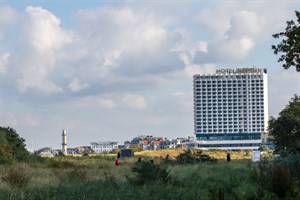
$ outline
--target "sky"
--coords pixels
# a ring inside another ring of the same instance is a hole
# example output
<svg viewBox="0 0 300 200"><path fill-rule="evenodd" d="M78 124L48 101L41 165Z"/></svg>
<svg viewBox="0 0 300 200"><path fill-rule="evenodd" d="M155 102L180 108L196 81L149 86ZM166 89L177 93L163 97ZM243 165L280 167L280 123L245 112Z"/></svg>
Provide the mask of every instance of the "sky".
<svg viewBox="0 0 300 200"><path fill-rule="evenodd" d="M276 44L281 40L272 38L272 34L284 31L287 20L295 20L295 10L300 10L300 1L275 0L255 1L137 1L55 0L50 1L28 0L0 0L1 22L0 30L1 90L0 125L13 127L21 137L25 139L28 148L38 149L47 146L61 148L62 130L66 128L68 136L68 147L87 145L96 141L117 141L121 144L139 135L151 135L172 138L194 136L193 119L193 74L214 73L216 69L247 67L268 68L269 116L276 117L294 94L300 94L300 74L293 68L285 71L272 51L271 45Z"/></svg>

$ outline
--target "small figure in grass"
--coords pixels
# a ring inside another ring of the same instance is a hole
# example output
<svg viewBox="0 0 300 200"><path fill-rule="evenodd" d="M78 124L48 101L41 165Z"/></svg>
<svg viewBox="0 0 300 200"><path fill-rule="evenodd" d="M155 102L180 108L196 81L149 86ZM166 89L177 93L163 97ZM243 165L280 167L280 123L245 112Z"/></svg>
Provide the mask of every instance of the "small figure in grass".
<svg viewBox="0 0 300 200"><path fill-rule="evenodd" d="M140 156L137 162L139 162L140 164L141 160L141 158Z"/></svg>
<svg viewBox="0 0 300 200"><path fill-rule="evenodd" d="M117 159L120 159L121 153L120 155L120 151L118 151L117 155Z"/></svg>
<svg viewBox="0 0 300 200"><path fill-rule="evenodd" d="M118 159L115 160L115 165L118 166L121 164L121 161Z"/></svg>
<svg viewBox="0 0 300 200"><path fill-rule="evenodd" d="M227 153L227 161L230 162L231 160L231 158L230 153Z"/></svg>
<svg viewBox="0 0 300 200"><path fill-rule="evenodd" d="M166 155L166 160L169 160L169 154Z"/></svg>

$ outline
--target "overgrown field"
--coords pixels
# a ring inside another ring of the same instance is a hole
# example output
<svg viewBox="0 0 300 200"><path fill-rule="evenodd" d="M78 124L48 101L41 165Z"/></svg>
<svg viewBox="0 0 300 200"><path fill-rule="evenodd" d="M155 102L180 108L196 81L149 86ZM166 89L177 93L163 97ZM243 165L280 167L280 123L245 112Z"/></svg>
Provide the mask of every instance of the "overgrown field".
<svg viewBox="0 0 300 200"><path fill-rule="evenodd" d="M36 157L23 163L17 163L0 166L0 199L55 199L59 200L66 199L168 199L243 199L300 199L299 179L294 172L283 166L275 164L265 160L259 163L252 163L248 155L231 152L232 157L241 158L226 162L226 152L187 152L179 151L176 156L174 152L157 151L155 156L149 154L141 153L132 158L122 158L120 166L115 166L115 156L58 157L50 158L40 158ZM221 159L212 159L213 155L219 155ZM170 155L170 159L165 159L166 154ZM141 162L137 161L141 157Z"/></svg>

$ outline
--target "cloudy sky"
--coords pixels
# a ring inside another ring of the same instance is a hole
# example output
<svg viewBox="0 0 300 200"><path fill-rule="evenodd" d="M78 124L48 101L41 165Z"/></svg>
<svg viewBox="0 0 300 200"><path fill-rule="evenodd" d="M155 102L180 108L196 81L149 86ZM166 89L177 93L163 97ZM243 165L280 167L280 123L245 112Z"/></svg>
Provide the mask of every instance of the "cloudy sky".
<svg viewBox="0 0 300 200"><path fill-rule="evenodd" d="M2 126L12 126L25 139L28 147L36 149L44 146L61 147L61 129L66 129L68 133L68 147L87 145L93 141L117 141L121 143L138 135L147 134L172 138L193 136L193 90L192 75L199 73L214 73L217 68L258 67L268 69L269 78L269 116L277 116L294 94L300 94L300 73L296 73L295 69L284 70L271 49L271 45L279 42L270 35L284 30L286 21L295 19L295 10L300 10L300 1L263 1L119 1L73 0L33 1L1 0L1 30L0 34L1 50L0 54L1 64L1 105L0 120Z"/></svg>

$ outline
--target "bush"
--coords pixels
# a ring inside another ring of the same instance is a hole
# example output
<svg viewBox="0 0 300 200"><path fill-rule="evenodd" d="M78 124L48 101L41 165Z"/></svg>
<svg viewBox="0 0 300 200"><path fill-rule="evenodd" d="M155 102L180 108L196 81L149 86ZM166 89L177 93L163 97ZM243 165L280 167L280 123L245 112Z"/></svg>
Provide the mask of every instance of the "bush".
<svg viewBox="0 0 300 200"><path fill-rule="evenodd" d="M128 181L133 184L135 185L139 185L140 186L150 182L154 182L156 181L166 183L170 181L169 171L168 170L166 166L163 166L155 164L154 163L153 161L141 161L143 162L139 162L131 168L131 171L135 173L137 175L133 178L127 177Z"/></svg>
<svg viewBox="0 0 300 200"><path fill-rule="evenodd" d="M80 168L71 168L69 169L53 169L53 173L57 176L57 178L64 182L73 181L86 181L88 180L87 176L87 172L84 169Z"/></svg>
<svg viewBox="0 0 300 200"><path fill-rule="evenodd" d="M17 165L13 165L15 166L7 166L5 171L5 175L1 177L2 181L3 181L9 184L14 187L22 188L28 185L31 179L31 174L28 166L27 165L23 165L19 166Z"/></svg>
<svg viewBox="0 0 300 200"><path fill-rule="evenodd" d="M133 148L129 148L132 149L133 152L139 152L143 151L143 149L139 147L135 147Z"/></svg>
<svg viewBox="0 0 300 200"><path fill-rule="evenodd" d="M81 168L74 168L70 170L68 170L67 177L68 179L72 179L81 180L81 181L83 180L87 180L87 172Z"/></svg>
<svg viewBox="0 0 300 200"><path fill-rule="evenodd" d="M287 155L284 157L280 157L275 160L275 161L278 165L287 166L292 174L294 176L298 179L300 179L300 172L299 174L300 168L300 154L296 154L292 155Z"/></svg>
<svg viewBox="0 0 300 200"><path fill-rule="evenodd" d="M119 189L118 178L112 174L108 172L104 172L104 182L107 186L111 186L110 187L115 189Z"/></svg>
<svg viewBox="0 0 300 200"><path fill-rule="evenodd" d="M72 162L65 160L58 160L52 159L50 162L50 163L49 167L56 168L69 168L76 167L76 164Z"/></svg>
<svg viewBox="0 0 300 200"><path fill-rule="evenodd" d="M191 151L193 150L188 150L176 157L176 162L180 164L189 164L203 162L207 162L212 161L212 159L209 155L203 154L203 151L201 150Z"/></svg>
<svg viewBox="0 0 300 200"><path fill-rule="evenodd" d="M286 194L292 190L293 183L292 178L292 176L288 168L286 167L280 166L276 166L276 165L272 167L271 172L271 177L270 175L272 189L274 193L276 193L279 197L283 198Z"/></svg>
<svg viewBox="0 0 300 200"><path fill-rule="evenodd" d="M246 156L248 156L246 157L251 156L251 150L247 149L246 152Z"/></svg>
<svg viewBox="0 0 300 200"><path fill-rule="evenodd" d="M13 160L13 158L9 145L5 144L0 141L0 164L12 164Z"/></svg>

